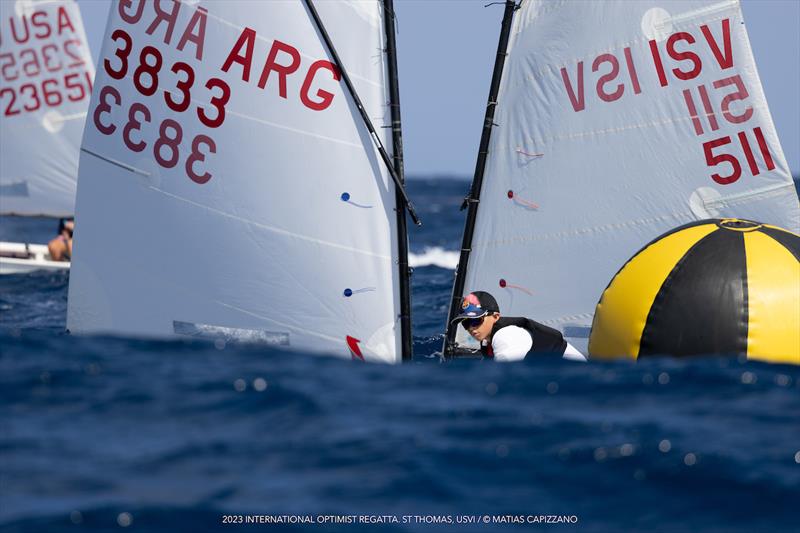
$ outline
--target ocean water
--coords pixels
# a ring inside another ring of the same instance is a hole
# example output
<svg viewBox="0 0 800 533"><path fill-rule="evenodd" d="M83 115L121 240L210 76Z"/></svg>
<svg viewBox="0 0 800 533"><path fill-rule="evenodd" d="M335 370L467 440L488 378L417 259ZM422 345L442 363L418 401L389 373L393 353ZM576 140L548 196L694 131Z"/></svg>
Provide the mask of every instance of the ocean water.
<svg viewBox="0 0 800 533"><path fill-rule="evenodd" d="M500 365L473 359L441 363L438 358L464 216L458 209L469 183L456 180L413 180L408 186L426 226L411 230L413 312L415 361L398 367L368 365L253 346L180 341L158 342L106 337L75 337L64 334L68 275L0 276L0 532L267 530L272 531L740 531L799 531L800 515L800 367L751 363L734 358L706 357L687 360L656 358L637 363L569 363L547 356L529 364ZM52 220L2 218L0 239L45 241L55 229Z"/></svg>

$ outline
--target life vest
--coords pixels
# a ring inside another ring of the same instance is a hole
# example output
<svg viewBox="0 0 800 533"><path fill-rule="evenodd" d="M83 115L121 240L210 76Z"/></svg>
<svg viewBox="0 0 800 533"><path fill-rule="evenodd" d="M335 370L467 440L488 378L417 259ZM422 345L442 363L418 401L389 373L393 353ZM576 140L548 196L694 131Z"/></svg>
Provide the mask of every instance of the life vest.
<svg viewBox="0 0 800 533"><path fill-rule="evenodd" d="M522 317L500 317L493 326L490 339L494 337L498 330L508 326L517 326L526 330L531 336L533 340L532 347L526 355L524 360L543 354L556 354L563 355L567 347L567 343L562 334L558 330L544 325L533 320ZM484 346L481 346L481 353L486 357L493 357L491 341Z"/></svg>

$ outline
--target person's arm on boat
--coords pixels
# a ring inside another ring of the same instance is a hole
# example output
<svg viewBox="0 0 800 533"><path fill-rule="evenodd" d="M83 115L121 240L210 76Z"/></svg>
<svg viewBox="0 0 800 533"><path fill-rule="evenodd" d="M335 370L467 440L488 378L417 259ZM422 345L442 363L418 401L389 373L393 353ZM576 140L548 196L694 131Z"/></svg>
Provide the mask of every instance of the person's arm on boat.
<svg viewBox="0 0 800 533"><path fill-rule="evenodd" d="M65 251L70 252L66 243L66 237L62 235L59 235L47 243L51 261L61 261L65 259Z"/></svg>
<svg viewBox="0 0 800 533"><path fill-rule="evenodd" d="M53 239L48 244L48 250L52 261L66 261L70 260L72 252L72 236L74 228L74 223L72 220L62 221L59 227L59 235Z"/></svg>

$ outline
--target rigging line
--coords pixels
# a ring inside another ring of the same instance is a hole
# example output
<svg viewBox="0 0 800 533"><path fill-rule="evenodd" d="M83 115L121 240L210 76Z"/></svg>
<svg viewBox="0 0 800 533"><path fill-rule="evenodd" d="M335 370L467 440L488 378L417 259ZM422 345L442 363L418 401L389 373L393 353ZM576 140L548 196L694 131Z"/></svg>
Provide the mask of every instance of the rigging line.
<svg viewBox="0 0 800 533"><path fill-rule="evenodd" d="M384 9L386 13L386 16L390 17L395 34L399 34L399 19L395 10L394 11L393 3L388 7L384 2Z"/></svg>
<svg viewBox="0 0 800 533"><path fill-rule="evenodd" d="M363 120L369 131L374 144L377 148L386 167L404 201L406 208L414 223L418 226L422 224L405 190L404 184L398 175L391 160L382 143L369 117L335 48L332 41L325 28L314 5L312 0L304 0L320 33L328 48L334 61L337 65L344 81L361 115Z"/></svg>

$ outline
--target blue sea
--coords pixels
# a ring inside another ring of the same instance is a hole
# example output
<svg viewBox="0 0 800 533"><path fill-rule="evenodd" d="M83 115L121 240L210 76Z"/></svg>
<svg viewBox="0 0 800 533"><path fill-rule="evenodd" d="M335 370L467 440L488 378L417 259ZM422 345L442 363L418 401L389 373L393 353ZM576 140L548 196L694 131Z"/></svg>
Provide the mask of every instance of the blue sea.
<svg viewBox="0 0 800 533"><path fill-rule="evenodd" d="M0 532L338 531L734 531L746 533L800 530L800 367L764 364L720 357L578 364L545 357L530 363L500 365L473 359L442 363L438 357L454 273L450 267L459 245L465 215L458 208L470 185L464 180L410 180L408 189L426 225L409 231L415 269L412 280L415 361L401 366L368 365L247 345L179 341L159 342L107 337L75 337L65 334L68 275L38 274L0 278ZM46 241L56 230L52 220L1 218L0 240Z"/></svg>

